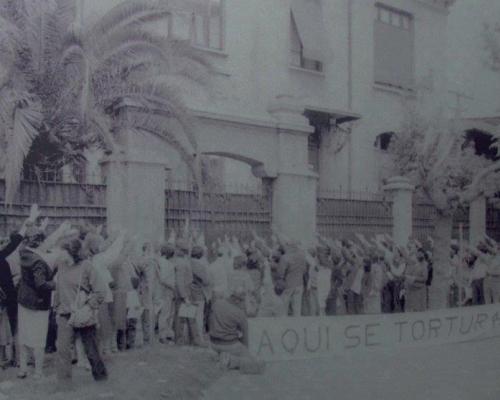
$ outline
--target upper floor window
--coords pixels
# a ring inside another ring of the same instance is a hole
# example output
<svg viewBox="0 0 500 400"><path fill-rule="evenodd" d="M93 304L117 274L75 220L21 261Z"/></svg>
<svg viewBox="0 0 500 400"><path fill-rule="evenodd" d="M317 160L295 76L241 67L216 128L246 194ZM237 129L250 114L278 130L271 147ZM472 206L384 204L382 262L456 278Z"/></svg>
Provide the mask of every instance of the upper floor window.
<svg viewBox="0 0 500 400"><path fill-rule="evenodd" d="M412 89L414 85L414 23L412 15L404 11L399 10L377 3L376 6L376 16L374 30L374 77L375 83L391 86L404 89Z"/></svg>
<svg viewBox="0 0 500 400"><path fill-rule="evenodd" d="M290 23L290 64L296 67L321 72L325 63L331 58L331 49L328 42L323 21L322 5L320 0L292 0L291 4Z"/></svg>
<svg viewBox="0 0 500 400"><path fill-rule="evenodd" d="M182 39L189 39L193 45L210 49L221 50L224 48L224 0L182 0L181 5L176 11L172 26L169 26L169 34L173 34L173 36Z"/></svg>
<svg viewBox="0 0 500 400"><path fill-rule="evenodd" d="M291 25L291 35L290 64L295 67L321 72L323 69L323 65L321 61L309 59L304 56L304 47L302 43L300 38L295 20L292 13L290 27Z"/></svg>
<svg viewBox="0 0 500 400"><path fill-rule="evenodd" d="M223 0L196 0L194 6L194 10L192 14L191 37L193 44L203 47L220 50L223 50Z"/></svg>

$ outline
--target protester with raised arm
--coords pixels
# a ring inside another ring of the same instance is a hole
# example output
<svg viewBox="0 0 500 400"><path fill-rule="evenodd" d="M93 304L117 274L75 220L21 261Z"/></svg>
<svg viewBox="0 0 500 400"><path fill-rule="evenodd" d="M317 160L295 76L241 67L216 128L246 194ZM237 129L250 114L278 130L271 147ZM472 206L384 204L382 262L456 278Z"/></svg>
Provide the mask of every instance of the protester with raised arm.
<svg viewBox="0 0 500 400"><path fill-rule="evenodd" d="M486 269L486 276L484 282L484 286L485 300L486 304L500 303L500 258L499 245L488 237L486 235L484 242L484 244L488 251L491 255L489 262Z"/></svg>
<svg viewBox="0 0 500 400"><path fill-rule="evenodd" d="M175 248L173 244L169 243L166 243L161 246L159 261L158 259L159 267L157 273L157 277L159 285L158 290L159 300L161 304L160 312L158 318L159 341L163 344L173 344L175 337L173 329L173 323L175 312L175 267L173 261L175 253Z"/></svg>
<svg viewBox="0 0 500 400"><path fill-rule="evenodd" d="M190 257L191 269L193 278L190 289L191 293L191 299L196 309L195 317L197 334L200 340L200 344L205 345L204 318L204 313L205 307L210 298L211 283L208 270L208 266L206 262L203 258L204 250L201 246L195 245L191 250L191 259Z"/></svg>
<svg viewBox="0 0 500 400"><path fill-rule="evenodd" d="M407 267L404 274L405 284L405 311L414 312L425 311L426 307L426 285L428 269L427 266L427 262L425 258L424 250L420 248L416 250L416 257L407 257Z"/></svg>
<svg viewBox="0 0 500 400"><path fill-rule="evenodd" d="M116 285L111 275L110 266L119 258L124 246L125 233L121 231L117 238L107 245L106 249L103 237L96 233L91 233L87 234L82 245L84 255L94 267L98 276L104 287L105 293L104 300L99 309L98 316L99 323L98 328L99 341L102 355L110 353L113 346L113 341L116 341L116 335L112 324L113 294L112 290Z"/></svg>
<svg viewBox="0 0 500 400"><path fill-rule="evenodd" d="M82 244L80 240L75 238L62 245L66 253L58 262L58 272L54 302L57 315L58 330L57 347L57 368L58 390L67 390L71 388L72 370L72 346L77 335L81 338L85 353L90 364L93 377L97 381L107 379L107 371L100 354L96 327L98 310L105 297L105 289L95 269L90 262L82 257Z"/></svg>
<svg viewBox="0 0 500 400"><path fill-rule="evenodd" d="M200 346L202 344L196 324L196 312L192 300L191 286L193 281L193 274L190 261L190 245L188 240L183 238L177 238L176 243L176 256L174 260L176 279L176 310L174 326L176 344Z"/></svg>
<svg viewBox="0 0 500 400"><path fill-rule="evenodd" d="M35 379L42 379L42 373L47 335L52 296L52 292L55 288L54 276L56 272L36 250L45 239L43 230L47 224L40 227L33 226L26 233L26 237L20 250L21 277L18 290L19 322L18 342L19 346L19 368L18 377L23 378L27 377L28 348L33 351L35 362Z"/></svg>
<svg viewBox="0 0 500 400"><path fill-rule="evenodd" d="M38 207L35 205L31 207L30 215L20 228L18 232L13 232L9 239L5 240L0 246L0 297L6 312L12 338L16 338L18 325L18 313L17 292L14 283L11 268L7 259L10 255L16 251L23 240L26 232L31 230L34 223L39 216ZM13 341L10 363L11 366L17 366L16 355L16 348Z"/></svg>
<svg viewBox="0 0 500 400"><path fill-rule="evenodd" d="M363 280L365 272L365 266L364 259L359 249L355 248L351 243L346 244L342 253L346 263L347 268L345 285L344 285L346 293L346 308L347 314L363 314Z"/></svg>
<svg viewBox="0 0 500 400"><path fill-rule="evenodd" d="M487 274L487 270L493 256L487 246L483 242L479 242L476 247L470 247L471 253L475 255L476 259L472 267L471 272L472 303L474 305L481 305L485 304L485 299L484 282Z"/></svg>
<svg viewBox="0 0 500 400"><path fill-rule="evenodd" d="M281 282L284 289L281 295L285 309L289 310L289 314L296 317L302 315L302 297L304 285L304 276L307 271L307 262L305 257L299 248L298 243L289 241L285 246L285 253L280 259L278 267L277 282Z"/></svg>

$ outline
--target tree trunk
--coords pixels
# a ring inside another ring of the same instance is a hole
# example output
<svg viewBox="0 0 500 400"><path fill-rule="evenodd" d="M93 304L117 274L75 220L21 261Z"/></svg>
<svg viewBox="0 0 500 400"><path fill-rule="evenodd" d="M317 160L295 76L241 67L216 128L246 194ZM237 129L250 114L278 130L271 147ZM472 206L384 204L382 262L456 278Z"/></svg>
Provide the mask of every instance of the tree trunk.
<svg viewBox="0 0 500 400"><path fill-rule="evenodd" d="M429 309L439 309L446 308L449 288L449 279L450 249L453 221L453 217L449 215L437 215L434 236L433 263L433 277L432 284L429 288Z"/></svg>

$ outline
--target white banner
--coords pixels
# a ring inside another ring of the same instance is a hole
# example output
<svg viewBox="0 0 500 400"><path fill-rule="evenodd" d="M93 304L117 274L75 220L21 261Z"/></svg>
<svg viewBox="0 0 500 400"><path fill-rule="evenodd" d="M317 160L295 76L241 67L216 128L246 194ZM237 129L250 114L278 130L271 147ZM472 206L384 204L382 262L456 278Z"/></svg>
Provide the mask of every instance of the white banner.
<svg viewBox="0 0 500 400"><path fill-rule="evenodd" d="M249 320L249 344L250 352L262 360L271 361L328 357L347 352L379 348L410 347L452 343L500 336L500 304L479 306L413 313L316 317L254 318Z"/></svg>

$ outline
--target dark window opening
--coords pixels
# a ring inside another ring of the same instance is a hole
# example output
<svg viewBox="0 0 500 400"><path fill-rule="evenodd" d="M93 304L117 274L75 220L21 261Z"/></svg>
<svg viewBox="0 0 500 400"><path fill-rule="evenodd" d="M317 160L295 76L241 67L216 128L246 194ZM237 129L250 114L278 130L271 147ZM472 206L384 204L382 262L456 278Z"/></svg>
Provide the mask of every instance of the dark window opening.
<svg viewBox="0 0 500 400"><path fill-rule="evenodd" d="M330 115L327 113L316 111L310 110L306 110L304 114L309 120L310 125L314 128L314 132L309 135L308 140L308 160L309 164L313 171L319 173L320 165L320 150L322 138L322 132L326 131L330 129Z"/></svg>
<svg viewBox="0 0 500 400"><path fill-rule="evenodd" d="M464 148L470 145L474 145L475 153L476 155L485 157L486 159L496 161L500 159L497 149L490 146L495 142L495 138L491 134L475 129L471 129L466 132L465 140L464 144Z"/></svg>
<svg viewBox="0 0 500 400"><path fill-rule="evenodd" d="M383 151L388 151L390 144L391 141L394 135L394 132L386 132L378 135L375 141L374 146L379 149Z"/></svg>

